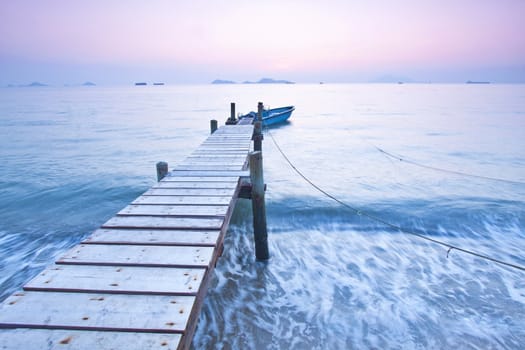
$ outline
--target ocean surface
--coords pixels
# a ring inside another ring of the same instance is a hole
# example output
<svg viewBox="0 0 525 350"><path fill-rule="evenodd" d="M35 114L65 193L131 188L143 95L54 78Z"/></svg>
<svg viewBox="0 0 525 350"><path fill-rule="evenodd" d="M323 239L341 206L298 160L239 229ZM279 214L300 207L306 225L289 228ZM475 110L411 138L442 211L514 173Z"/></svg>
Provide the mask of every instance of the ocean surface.
<svg viewBox="0 0 525 350"><path fill-rule="evenodd" d="M345 84L297 85L211 85L193 86L0 88L0 301L12 293L156 182L155 162L163 160L175 166L209 135L209 119L225 120L229 115L230 102L236 102L239 113L255 110L259 100L271 107L296 105L290 123L267 130L263 143L270 254L269 263L255 262L250 203L240 199L226 237L225 251L217 266L199 320L192 347L202 349L523 349L525 342L525 271L446 247L451 245L521 267L525 267L525 85ZM280 153L277 144L295 168L312 183L301 177ZM413 233L447 244L440 246Z"/></svg>

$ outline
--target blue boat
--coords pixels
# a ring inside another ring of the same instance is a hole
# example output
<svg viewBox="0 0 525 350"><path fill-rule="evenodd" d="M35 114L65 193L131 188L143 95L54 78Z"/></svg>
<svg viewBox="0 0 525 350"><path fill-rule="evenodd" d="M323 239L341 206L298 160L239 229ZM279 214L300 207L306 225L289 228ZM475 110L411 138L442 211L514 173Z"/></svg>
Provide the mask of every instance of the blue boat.
<svg viewBox="0 0 525 350"><path fill-rule="evenodd" d="M263 110L262 114L262 118L263 126L267 126L276 124L284 122L289 119L291 115L295 108L294 106L285 106L287 107L282 107L271 109ZM255 121L257 117L257 112L251 112L239 118L253 118L253 121Z"/></svg>

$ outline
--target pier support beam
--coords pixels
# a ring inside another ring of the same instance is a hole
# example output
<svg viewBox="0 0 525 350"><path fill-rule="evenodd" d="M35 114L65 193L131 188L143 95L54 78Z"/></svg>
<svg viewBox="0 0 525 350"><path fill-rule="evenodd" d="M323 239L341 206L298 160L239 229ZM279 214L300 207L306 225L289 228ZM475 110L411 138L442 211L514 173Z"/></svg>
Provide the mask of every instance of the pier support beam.
<svg viewBox="0 0 525 350"><path fill-rule="evenodd" d="M218 123L217 120L210 120L210 130L212 135L215 131L216 131L218 127Z"/></svg>
<svg viewBox="0 0 525 350"><path fill-rule="evenodd" d="M269 260L269 252L267 238L267 229L265 203L265 193L263 173L263 167L262 152L258 151L250 152L249 165L250 163L250 175L252 187L252 191L251 195L252 201L253 223L255 246L256 260Z"/></svg>
<svg viewBox="0 0 525 350"><path fill-rule="evenodd" d="M157 180L160 181L167 175L168 171L168 163L166 162L161 161L156 164L157 176Z"/></svg>
<svg viewBox="0 0 525 350"><path fill-rule="evenodd" d="M262 129L262 123L263 103L259 101L258 106L257 120L254 123L254 131L253 135L254 147L254 151L262 151L262 142L263 138Z"/></svg>
<svg viewBox="0 0 525 350"><path fill-rule="evenodd" d="M227 119L226 124L227 125L233 125L237 124L237 121L235 111L235 103L232 102L231 105L231 111L230 118Z"/></svg>

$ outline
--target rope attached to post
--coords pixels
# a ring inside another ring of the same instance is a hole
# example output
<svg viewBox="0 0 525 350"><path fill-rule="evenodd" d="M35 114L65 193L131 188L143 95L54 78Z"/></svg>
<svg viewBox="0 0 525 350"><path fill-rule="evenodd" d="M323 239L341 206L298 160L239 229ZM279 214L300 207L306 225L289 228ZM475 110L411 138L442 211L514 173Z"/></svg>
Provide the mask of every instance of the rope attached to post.
<svg viewBox="0 0 525 350"><path fill-rule="evenodd" d="M391 223L381 218L368 213L354 207L344 202L327 192L317 185L300 171L292 162L278 144L269 129L266 129L277 149L286 161L296 173L315 189L327 197L356 213L357 215L366 217L371 220L377 222L406 234L408 234L419 238L448 248L447 253L447 259L451 250L454 250L505 266L518 270L525 271L525 267L494 258L484 254L479 253L435 239L431 238L419 233L405 229L397 225Z"/></svg>

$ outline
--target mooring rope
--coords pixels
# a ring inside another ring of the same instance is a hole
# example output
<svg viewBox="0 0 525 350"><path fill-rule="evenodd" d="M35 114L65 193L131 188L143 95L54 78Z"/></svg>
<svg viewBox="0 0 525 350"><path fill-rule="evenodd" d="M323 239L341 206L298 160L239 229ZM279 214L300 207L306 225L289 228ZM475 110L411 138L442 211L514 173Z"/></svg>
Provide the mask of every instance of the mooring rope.
<svg viewBox="0 0 525 350"><path fill-rule="evenodd" d="M486 180L502 182L506 183L513 184L525 185L525 182L505 179L474 174L441 168L427 165L411 160L405 158L391 153L384 150L374 145L372 146L383 154L391 158L423 168L425 168L430 170L442 172L467 177L477 178Z"/></svg>
<svg viewBox="0 0 525 350"><path fill-rule="evenodd" d="M460 252L515 269L525 271L525 267L512 263L507 262L496 258L454 245L435 239L431 238L419 233L410 230L404 229L400 226L391 223L381 218L368 213L350 205L342 201L329 193L317 185L299 170L288 157L279 145L270 130L267 127L265 130L270 136L278 151L294 171L309 184L319 192L343 206L353 211L358 215L380 223L386 226L394 229L400 232L411 235L430 242L443 246L447 248L447 259L451 250L456 250Z"/></svg>

